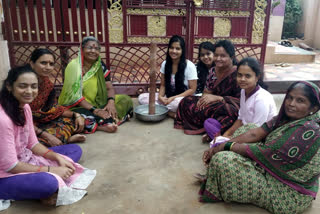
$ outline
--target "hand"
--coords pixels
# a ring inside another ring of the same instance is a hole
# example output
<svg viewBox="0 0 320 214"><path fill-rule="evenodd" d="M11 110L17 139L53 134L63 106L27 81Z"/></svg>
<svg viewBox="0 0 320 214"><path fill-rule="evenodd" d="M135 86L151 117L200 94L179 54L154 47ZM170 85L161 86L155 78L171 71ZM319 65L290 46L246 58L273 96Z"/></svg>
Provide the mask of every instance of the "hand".
<svg viewBox="0 0 320 214"><path fill-rule="evenodd" d="M202 159L205 165L208 165L213 155L213 151L214 147L212 148L211 148L207 150L204 151Z"/></svg>
<svg viewBox="0 0 320 214"><path fill-rule="evenodd" d="M167 99L167 105L171 103L175 98L173 97L171 97Z"/></svg>
<svg viewBox="0 0 320 214"><path fill-rule="evenodd" d="M94 113L94 115L98 116L104 119L110 118L111 116L109 112L102 109L95 109L93 113Z"/></svg>
<svg viewBox="0 0 320 214"><path fill-rule="evenodd" d="M84 128L85 120L80 114L76 113L75 116L75 133L80 133L82 132Z"/></svg>
<svg viewBox="0 0 320 214"><path fill-rule="evenodd" d="M60 167L50 167L50 172L55 174L59 176L64 180L68 179L69 177L73 175L74 171L73 172L70 168L66 167L58 166Z"/></svg>
<svg viewBox="0 0 320 214"><path fill-rule="evenodd" d="M160 102L164 104L165 105L169 104L168 103L168 98L160 96L158 98Z"/></svg>
<svg viewBox="0 0 320 214"><path fill-rule="evenodd" d="M103 108L103 110L109 112L109 113L114 120L116 120L118 117L114 102L113 100L109 100L108 104Z"/></svg>
<svg viewBox="0 0 320 214"><path fill-rule="evenodd" d="M59 139L53 135L47 132L43 132L41 136L45 139L46 139L48 144L51 146L56 146L63 145L63 142Z"/></svg>
<svg viewBox="0 0 320 214"><path fill-rule="evenodd" d="M216 103L222 100L223 98L223 97L210 94L206 94L204 95L199 99L197 103L197 107L201 109L201 110L205 108L207 106L211 104Z"/></svg>
<svg viewBox="0 0 320 214"><path fill-rule="evenodd" d="M63 157L61 155L57 154L56 159L57 163L58 161L59 166L64 167L66 167L72 170L73 173L72 174L74 173L75 169L74 165L72 164L73 163L67 160Z"/></svg>
<svg viewBox="0 0 320 214"><path fill-rule="evenodd" d="M223 143L215 147L213 147L205 151L204 151L202 159L205 165L208 165L210 162L213 155L223 150L225 143Z"/></svg>

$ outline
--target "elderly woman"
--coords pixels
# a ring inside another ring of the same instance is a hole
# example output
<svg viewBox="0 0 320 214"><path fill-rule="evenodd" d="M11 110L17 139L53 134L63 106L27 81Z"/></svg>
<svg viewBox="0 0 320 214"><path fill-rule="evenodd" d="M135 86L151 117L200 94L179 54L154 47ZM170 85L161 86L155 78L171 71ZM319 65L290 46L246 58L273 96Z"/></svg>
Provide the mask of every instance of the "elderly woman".
<svg viewBox="0 0 320 214"><path fill-rule="evenodd" d="M178 107L176 117L174 123L174 127L178 129L183 129L186 134L200 134L206 132L203 125L206 119L210 118L214 118L221 129L219 128L218 132L224 133L229 127L230 128L238 116L239 107L240 89L236 81L236 70L235 49L233 44L227 40L223 40L216 43L214 49L213 60L215 67L211 69L207 77L206 86L201 97L197 96L189 96L184 98L180 103Z"/></svg>
<svg viewBox="0 0 320 214"><path fill-rule="evenodd" d="M115 91L112 85L110 77L110 72L102 61L99 55L101 48L99 41L94 37L85 37L82 42L80 50L79 56L71 61L68 65L65 71L65 76L63 88L58 101L60 104L69 108L73 111L95 118L97 125L97 130L108 132L114 132L117 130L117 126L129 118L133 111L133 104L131 98L126 95L115 95Z"/></svg>
<svg viewBox="0 0 320 214"><path fill-rule="evenodd" d="M78 113L73 112L64 107L57 104L56 96L56 92L54 88L54 84L50 81L49 76L54 70L54 65L55 59L53 53L46 49L40 48L33 51L30 58L30 64L33 70L37 73L39 82L38 95L30 104L31 110L32 110L36 133L39 141L43 144L49 147L70 143L85 141L86 137L79 133L83 132L90 133L94 126L84 126L85 124L85 119ZM86 124L88 124L88 120Z"/></svg>
<svg viewBox="0 0 320 214"><path fill-rule="evenodd" d="M319 127L320 119L320 107L319 88L312 83L301 81L291 85L288 90L278 116L258 128L252 129L226 142L221 143L204 152L203 161L209 165L207 173L207 177L204 181L200 191L200 200L203 202L214 202L223 201L228 202L251 203L266 209L272 213L302 213L306 208L310 206L318 191L318 180L320 173L320 131ZM260 143L254 143L259 141L263 141Z"/></svg>

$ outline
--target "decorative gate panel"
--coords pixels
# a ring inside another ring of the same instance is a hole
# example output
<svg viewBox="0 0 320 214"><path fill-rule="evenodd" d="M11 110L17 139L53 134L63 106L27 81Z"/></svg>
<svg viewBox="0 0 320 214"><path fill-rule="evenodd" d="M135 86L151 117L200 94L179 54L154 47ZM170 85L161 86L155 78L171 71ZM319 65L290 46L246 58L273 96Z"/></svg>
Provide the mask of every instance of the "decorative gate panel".
<svg viewBox="0 0 320 214"><path fill-rule="evenodd" d="M149 48L151 41L158 44L157 61L159 66L166 57L167 45L170 37L175 34L182 35L185 39L188 52L187 57L196 63L199 44L204 41L216 42L221 39L230 39L236 46L238 60L249 55L257 58L263 63L265 54L270 6L270 0L200 0L194 1L188 0L69 0L3 0L5 16L5 26L6 38L9 42L10 60L12 66L28 62L31 52L38 47L47 47L56 54L56 67L52 79L58 87L63 84L63 72L68 62L77 55L80 42L84 36L96 36L101 42L102 48L101 57L112 70L112 79L117 92L136 95L147 90L149 78ZM160 76L158 71L158 81Z"/></svg>

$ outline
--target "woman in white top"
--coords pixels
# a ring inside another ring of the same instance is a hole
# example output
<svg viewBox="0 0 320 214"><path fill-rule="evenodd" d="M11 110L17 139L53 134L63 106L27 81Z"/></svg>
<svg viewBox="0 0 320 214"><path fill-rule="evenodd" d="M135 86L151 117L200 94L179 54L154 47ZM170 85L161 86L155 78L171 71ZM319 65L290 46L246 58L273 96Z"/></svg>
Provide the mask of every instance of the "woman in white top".
<svg viewBox="0 0 320 214"><path fill-rule="evenodd" d="M161 65L160 71L161 75L161 79L160 90L156 95L156 104L166 105L169 110L169 116L174 118L176 113L177 108L182 98L186 96L192 95L195 93L197 86L197 71L195 65L190 61L185 58L185 43L183 38L177 35L173 35L170 39L168 46L167 54L166 59ZM149 93L142 93L138 98L140 104L148 104L149 100Z"/></svg>
<svg viewBox="0 0 320 214"><path fill-rule="evenodd" d="M268 121L277 115L277 111L275 103L273 97L265 88L267 88L263 81L263 73L260 68L259 62L254 58L243 58L239 63L237 67L237 82L241 89L240 108L238 118L232 126L224 134L223 132L223 137L230 138L238 128L249 123L252 123L259 126ZM214 119L206 119L204 126L208 135L213 140L215 136L220 134L217 127L219 126Z"/></svg>

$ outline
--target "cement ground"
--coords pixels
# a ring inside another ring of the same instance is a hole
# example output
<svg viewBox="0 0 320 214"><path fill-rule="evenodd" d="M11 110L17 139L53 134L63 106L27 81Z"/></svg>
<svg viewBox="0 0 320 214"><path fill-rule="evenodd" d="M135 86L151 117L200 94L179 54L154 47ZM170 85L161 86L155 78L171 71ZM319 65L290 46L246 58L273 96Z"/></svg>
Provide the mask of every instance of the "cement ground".
<svg viewBox="0 0 320 214"><path fill-rule="evenodd" d="M173 129L173 119L168 118L158 123L146 123L133 119L119 127L118 133L112 134L100 132L87 136L87 141L80 145L84 151L80 163L85 167L97 170L97 176L88 189L88 195L79 202L68 206L54 207L49 207L42 205L37 201L19 201L13 202L10 208L1 213L5 214L38 214L42 213L51 214L149 214L221 214L263 214L268 212L252 205L232 203L214 203L208 204L198 202L198 194L199 186L191 174L198 172L206 172L201 160L203 151L209 147L201 143L201 136L186 135L180 130ZM305 213L310 214L320 213L320 201L319 197ZM278 108L282 101L284 95L274 95Z"/></svg>

